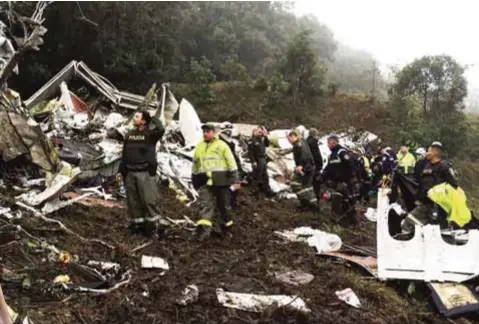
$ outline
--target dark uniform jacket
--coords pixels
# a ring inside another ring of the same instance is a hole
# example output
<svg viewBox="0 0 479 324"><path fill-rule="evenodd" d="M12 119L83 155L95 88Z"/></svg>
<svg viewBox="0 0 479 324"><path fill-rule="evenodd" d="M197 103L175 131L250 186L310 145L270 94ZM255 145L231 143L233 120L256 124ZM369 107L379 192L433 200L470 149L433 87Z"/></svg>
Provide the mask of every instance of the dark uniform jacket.
<svg viewBox="0 0 479 324"><path fill-rule="evenodd" d="M236 152L236 145L233 141L228 138L228 136L224 136L223 134L220 134L219 137L222 141L226 143L230 149L233 155L236 162L238 168L238 172L242 175L244 171L242 167L241 161L239 157Z"/></svg>
<svg viewBox="0 0 479 324"><path fill-rule="evenodd" d="M253 136L250 140L248 144L248 154L250 159L253 163L257 163L259 159L265 159L266 157L266 149L270 144L269 139L265 136Z"/></svg>
<svg viewBox="0 0 479 324"><path fill-rule="evenodd" d="M296 167L301 166L303 167L303 173L307 173L311 172L315 170L315 166L313 156L311 152L307 143L303 140L299 140L298 142L293 145L293 154Z"/></svg>
<svg viewBox="0 0 479 324"><path fill-rule="evenodd" d="M425 202L430 202L427 196L428 190L435 186L445 182L456 188L458 187L456 176L453 170L448 163L448 162L444 160L434 164L428 161L421 172L421 175L419 183L419 193L418 200Z"/></svg>
<svg viewBox="0 0 479 324"><path fill-rule="evenodd" d="M391 174L396 166L396 162L397 158L396 154L392 151L387 151L382 155L380 163L382 170L382 174L387 175Z"/></svg>
<svg viewBox="0 0 479 324"><path fill-rule="evenodd" d="M345 148L338 144L331 150L331 154L329 158L328 163L323 171L322 176L323 180L331 180L337 182L349 182L356 173L357 172L355 164L351 155Z"/></svg>
<svg viewBox="0 0 479 324"><path fill-rule="evenodd" d="M156 151L156 144L158 141L164 134L164 128L161 123L157 118L152 118L152 122L142 130L135 128L126 134L123 149L122 160L120 166L120 172L125 173L128 171L149 171L151 175L156 173L157 166Z"/></svg>
<svg viewBox="0 0 479 324"><path fill-rule="evenodd" d="M321 170L323 166L323 161L321 153L319 147L319 141L318 139L311 136L310 135L307 139L307 143L309 147L312 154L315 166L317 172L321 171Z"/></svg>

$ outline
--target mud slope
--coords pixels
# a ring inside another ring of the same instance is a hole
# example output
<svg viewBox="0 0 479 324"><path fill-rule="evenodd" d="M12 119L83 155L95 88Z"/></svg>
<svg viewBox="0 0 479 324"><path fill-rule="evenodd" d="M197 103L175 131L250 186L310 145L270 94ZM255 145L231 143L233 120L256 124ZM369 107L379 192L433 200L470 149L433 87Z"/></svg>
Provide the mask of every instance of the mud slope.
<svg viewBox="0 0 479 324"><path fill-rule="evenodd" d="M52 215L83 236L100 238L117 246L114 251L95 243L85 243L70 235L51 230L54 226L26 216L18 222L33 235L46 238L48 242L79 256L81 262L85 263L89 260L114 261L133 271L133 278L128 285L106 295L67 293L60 289L52 289L50 284L57 275L67 273L74 282L86 282L86 278L67 265L47 262L47 253L31 247L26 236L20 233L15 234L7 227L0 228L2 245L16 238L21 243L0 246L4 278L2 284L9 303L13 308L29 315L36 324L47 323L183 323L207 324L226 323L439 323L444 321L426 308L426 302L408 298L406 294L366 276L354 268L318 257L306 244L284 243L274 234L274 230L281 230L303 225L308 225L339 234L346 243L373 246L375 238L373 223L364 223L355 228L342 228L332 223L326 215L299 212L293 202L269 202L245 193L236 214L236 220L232 235L201 244L194 241L191 232L180 228L171 230L166 240L157 242L133 254L129 251L146 242L143 238L130 235L125 226L127 218L122 210L73 206ZM282 310L267 311L263 314L250 313L224 308L216 300L215 290L221 287L228 291L274 294L298 294L312 311L308 316ZM302 270L314 274L314 280L307 285L297 288L288 287L275 280L272 273L285 267ZM166 216L179 219L185 214L194 220L195 212L176 201L171 194L163 190L162 194ZM142 254L165 258L171 267L164 276L159 276L161 270L140 270L140 259ZM355 309L337 300L334 291L351 287L359 295L363 309ZM174 303L186 286L195 283L200 289L200 299L194 304L180 306ZM26 285L5 275L8 270L22 274L30 279L31 285Z"/></svg>

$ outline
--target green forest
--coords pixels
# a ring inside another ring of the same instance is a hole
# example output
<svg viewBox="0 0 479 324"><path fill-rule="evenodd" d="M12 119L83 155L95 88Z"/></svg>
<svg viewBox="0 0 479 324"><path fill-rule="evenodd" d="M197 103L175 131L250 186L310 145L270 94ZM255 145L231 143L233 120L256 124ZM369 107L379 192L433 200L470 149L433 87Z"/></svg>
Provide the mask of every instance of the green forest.
<svg viewBox="0 0 479 324"><path fill-rule="evenodd" d="M293 2L59 2L50 4L46 11L44 24L48 29L40 50L28 53L21 62L19 75L11 79L10 86L27 97L73 59L84 61L94 70L108 78L119 88L138 93L146 93L153 83L171 82L175 95L190 99L204 119L218 118L283 127L296 123L319 127L325 133L348 126L363 127L380 134L392 146L407 141L421 146L439 139L448 147L450 156L465 156L474 158L479 154L473 145L477 138L476 133L467 132L473 125L463 112L467 89L464 68L450 56L427 56L417 59L397 72L393 83L387 83L377 68L377 63L371 54L353 49L336 41L332 30L312 16L295 16ZM14 10L27 14L34 10L34 2L12 3Z"/></svg>

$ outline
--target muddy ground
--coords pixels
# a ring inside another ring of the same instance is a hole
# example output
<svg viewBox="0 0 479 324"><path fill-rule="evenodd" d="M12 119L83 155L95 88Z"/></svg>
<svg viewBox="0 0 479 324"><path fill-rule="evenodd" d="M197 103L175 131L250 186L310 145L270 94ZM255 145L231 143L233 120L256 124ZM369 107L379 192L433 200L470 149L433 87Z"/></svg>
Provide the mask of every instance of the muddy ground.
<svg viewBox="0 0 479 324"><path fill-rule="evenodd" d="M124 269L131 269L133 277L129 284L111 293L100 295L64 291L61 287L53 287L52 282L57 275L68 274L73 282L84 284L91 283L91 279L70 265L48 261L48 251L37 246L23 233L14 231L9 224L0 225L0 252L2 271L2 286L9 305L22 314L28 314L35 324L50 323L139 323L149 324L230 323L447 323L433 309L426 294L408 295L404 286L396 283L381 283L356 268L315 255L314 250L303 243L286 243L275 235L274 231L307 225L340 235L345 243L357 246L375 246L375 225L366 221L355 227L344 228L331 222L326 210L319 215L311 212L299 212L294 201L270 202L246 192L240 198L240 205L235 212L235 225L230 236L216 237L205 243L196 242L191 232L180 227L169 230L167 240L157 241L133 254L129 251L149 241L139 236L132 236L126 228L127 218L124 210L73 205L51 215L85 238L100 238L116 246L113 250L96 243L82 241L72 235L60 231L56 225L46 223L25 214L22 219L15 221L32 235L45 238L48 243L79 257L79 262L84 264L89 260L118 262ZM275 294L298 294L312 311L308 316L282 309L256 314L225 308L218 303L215 292L216 288L237 292ZM284 268L299 269L315 275L314 280L305 286L297 287L286 286L275 279L273 273ZM172 218L180 218L184 215L196 219L195 207L187 208L165 189L161 189L165 215ZM161 269L140 269L141 254L166 258L171 269L160 277ZM362 304L362 309L356 309L337 300L334 292L350 287L356 292ZM189 284L196 284L200 290L199 301L183 307L175 303Z"/></svg>

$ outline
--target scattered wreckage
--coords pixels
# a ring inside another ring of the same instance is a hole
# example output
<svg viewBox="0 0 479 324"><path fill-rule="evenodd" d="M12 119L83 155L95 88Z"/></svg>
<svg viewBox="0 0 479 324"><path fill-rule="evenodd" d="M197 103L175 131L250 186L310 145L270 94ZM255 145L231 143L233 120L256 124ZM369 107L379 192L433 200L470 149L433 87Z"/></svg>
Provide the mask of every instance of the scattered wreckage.
<svg viewBox="0 0 479 324"><path fill-rule="evenodd" d="M201 121L192 104L183 98L179 104L165 83L158 90L154 84L145 97L118 90L108 80L89 69L85 63L73 61L25 102L5 91L0 99L0 116L5 125L0 133L0 147L4 168L8 175L2 185L13 182L12 188L19 192L15 198L17 206L48 222L54 222L67 232L76 235L80 240L95 242L111 248L109 243L79 236L59 222L45 216L72 203L97 204L113 208L123 207L116 177L121 156L123 135L130 129L130 115L137 109L146 109L163 121L166 127L165 136L157 148L158 179L169 183L169 187L177 193L177 198L187 204L193 204L198 196L191 183L191 166L195 146L202 138ZM340 238L336 235L307 228L300 228L293 231L277 232L279 236L292 241L304 241L315 248L320 256L334 258L357 265L371 275L380 279L394 279L440 281L430 284L436 303L448 304L441 291L445 289L453 289L449 283L439 283L445 281L462 282L479 275L479 265L476 260L475 242L479 239L478 231L469 231L469 242L464 245L453 246L443 241L437 228L431 225L416 229L416 236L411 241L398 241L388 234L388 213L391 207L382 189L378 194L378 208L375 213L368 211L368 219L377 220L378 252L343 245ZM289 184L294 167L292 154L280 154L292 147L287 140L288 129L270 131L269 135L272 145L268 148L270 185L279 198L297 198ZM131 278L131 272L120 273L118 266L92 260L86 265L77 265L83 269L96 274L100 280L113 276L119 280L105 288L93 288L74 285L65 277L56 278L60 287L84 292L107 293L128 283ZM265 303L289 303L295 299L298 304L293 307L307 311L304 301L287 296L258 296L229 293L217 290L218 300L227 307L257 311L253 301ZM256 125L223 123L218 123L221 136L235 142L242 169L247 172L253 170L246 153L248 139ZM352 128L337 133L341 144L350 148L369 145L379 138L370 132L358 132ZM142 267L168 269L168 263L155 264L163 259L143 256ZM326 136L318 140L325 164L330 153ZM68 82L77 78L86 86L75 93L68 88ZM16 217L7 207L2 215ZM345 293L338 291L338 297L348 302ZM469 291L460 284L455 285L457 291ZM306 137L308 131L301 126L297 129ZM59 249L49 245L51 252L61 254ZM443 314L457 314L448 308ZM225 298L234 298L235 302L226 302ZM352 305L359 307L356 300Z"/></svg>

